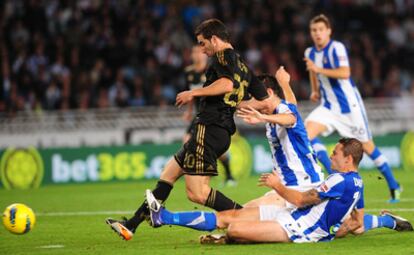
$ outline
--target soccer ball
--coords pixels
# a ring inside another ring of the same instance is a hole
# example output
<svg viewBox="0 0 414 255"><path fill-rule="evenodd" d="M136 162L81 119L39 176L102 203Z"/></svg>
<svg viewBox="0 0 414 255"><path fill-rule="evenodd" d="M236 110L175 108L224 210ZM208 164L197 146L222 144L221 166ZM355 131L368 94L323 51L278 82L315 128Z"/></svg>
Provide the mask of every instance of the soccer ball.
<svg viewBox="0 0 414 255"><path fill-rule="evenodd" d="M30 231L34 226L36 221L34 211L33 213L32 209L25 205L20 203L16 203L7 207L3 214L3 223L6 229L15 234L24 234Z"/></svg>

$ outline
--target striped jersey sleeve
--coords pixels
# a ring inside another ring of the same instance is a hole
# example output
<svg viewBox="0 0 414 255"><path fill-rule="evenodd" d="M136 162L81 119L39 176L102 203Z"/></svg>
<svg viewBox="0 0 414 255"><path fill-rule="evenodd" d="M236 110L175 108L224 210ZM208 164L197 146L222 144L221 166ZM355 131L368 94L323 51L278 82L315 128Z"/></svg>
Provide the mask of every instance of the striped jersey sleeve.
<svg viewBox="0 0 414 255"><path fill-rule="evenodd" d="M349 67L349 60L347 51L343 43L336 41L334 41L333 44L332 57L334 61L334 66L335 68L344 67Z"/></svg>
<svg viewBox="0 0 414 255"><path fill-rule="evenodd" d="M342 196L345 190L345 182L343 177L339 174L336 174L336 173L329 176L328 177L322 184L321 183L317 189L320 199L338 198Z"/></svg>

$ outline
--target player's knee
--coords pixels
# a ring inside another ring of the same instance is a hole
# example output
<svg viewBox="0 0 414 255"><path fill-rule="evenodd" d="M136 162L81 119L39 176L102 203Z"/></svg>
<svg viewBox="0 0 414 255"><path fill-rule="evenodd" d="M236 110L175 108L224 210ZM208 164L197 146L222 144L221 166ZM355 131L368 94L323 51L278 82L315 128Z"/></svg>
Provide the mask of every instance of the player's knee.
<svg viewBox="0 0 414 255"><path fill-rule="evenodd" d="M243 231L239 225L233 223L228 226L227 232L227 236L232 240L238 240L242 239L242 235Z"/></svg>
<svg viewBox="0 0 414 255"><path fill-rule="evenodd" d="M258 199L254 199L254 200L249 201L245 204L243 206L244 208L249 207L256 207L260 206L259 200Z"/></svg>
<svg viewBox="0 0 414 255"><path fill-rule="evenodd" d="M195 191L188 189L187 190L187 196L189 200L195 203L199 203L198 204L204 205L207 199L207 196L204 195L201 191L202 190Z"/></svg>

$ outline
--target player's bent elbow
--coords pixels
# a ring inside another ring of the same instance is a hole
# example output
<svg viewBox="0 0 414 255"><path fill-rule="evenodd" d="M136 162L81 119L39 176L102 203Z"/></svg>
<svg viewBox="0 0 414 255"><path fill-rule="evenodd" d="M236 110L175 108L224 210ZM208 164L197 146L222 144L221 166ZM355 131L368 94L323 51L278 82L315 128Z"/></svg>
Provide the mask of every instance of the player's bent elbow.
<svg viewBox="0 0 414 255"><path fill-rule="evenodd" d="M225 89L227 94L228 93L233 91L233 84L226 84Z"/></svg>
<svg viewBox="0 0 414 255"><path fill-rule="evenodd" d="M224 78L219 79L222 81L223 85L223 89L225 92L226 93L231 92L233 89L233 83L230 79L226 78L222 77Z"/></svg>
<svg viewBox="0 0 414 255"><path fill-rule="evenodd" d="M351 75L351 72L349 68L345 68L343 69L341 74L342 74L340 78L345 79L349 79Z"/></svg>
<svg viewBox="0 0 414 255"><path fill-rule="evenodd" d="M354 230L352 232L353 235L361 235L365 232L364 225L361 226Z"/></svg>

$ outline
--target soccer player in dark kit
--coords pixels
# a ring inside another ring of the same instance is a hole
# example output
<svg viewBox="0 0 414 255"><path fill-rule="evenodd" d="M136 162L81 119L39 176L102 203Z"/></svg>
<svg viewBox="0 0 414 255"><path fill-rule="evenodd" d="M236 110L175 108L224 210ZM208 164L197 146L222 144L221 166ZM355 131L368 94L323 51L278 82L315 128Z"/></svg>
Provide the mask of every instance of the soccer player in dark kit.
<svg viewBox="0 0 414 255"><path fill-rule="evenodd" d="M203 87L179 93L176 98L176 105L180 106L190 103L195 97L200 97L200 108L196 118L194 130L190 138L166 165L155 188L152 192L155 198L163 203L168 197L175 182L183 175L185 179L187 198L193 202L212 208L217 211L242 208L239 204L227 197L219 191L211 188L209 184L211 176L217 176L217 159L229 149L231 138L236 129L233 116L237 106L245 97L245 93L249 94L265 106L269 103L267 91L264 86L247 67L233 48L230 42L230 36L224 24L216 19L210 19L201 23L196 29L195 33L198 43L206 55L211 58L211 62L206 72L206 80ZM131 218L122 220L107 219L106 223L125 240L130 240L141 222L149 215L148 206L144 201Z"/></svg>
<svg viewBox="0 0 414 255"><path fill-rule="evenodd" d="M195 45L192 47L191 54L192 64L185 68L185 75L186 85L187 89L191 90L195 89L200 88L205 84L206 78L205 72L208 66L208 56L204 54L201 45ZM186 143L190 138L192 133L195 132L196 122L197 119L195 113L199 112L200 97L196 97L194 100L190 101L187 105L187 110L184 112L183 117L184 120L190 122L190 123L183 138L183 143ZM218 158L221 162L224 168L225 172L225 186L233 186L237 185L237 184L232 175L230 167L230 162L229 153L228 151L222 155Z"/></svg>

